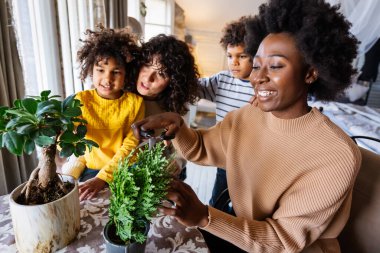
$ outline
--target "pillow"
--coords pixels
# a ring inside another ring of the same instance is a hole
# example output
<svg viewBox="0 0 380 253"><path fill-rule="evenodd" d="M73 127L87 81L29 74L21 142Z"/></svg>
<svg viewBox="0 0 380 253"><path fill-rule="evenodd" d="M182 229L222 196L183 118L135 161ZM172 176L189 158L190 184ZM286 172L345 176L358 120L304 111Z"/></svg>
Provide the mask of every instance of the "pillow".
<svg viewBox="0 0 380 253"><path fill-rule="evenodd" d="M368 91L369 90L369 86L366 86L356 83L357 82L353 83L345 90L345 96L348 98L350 102L354 102L358 100L364 96Z"/></svg>

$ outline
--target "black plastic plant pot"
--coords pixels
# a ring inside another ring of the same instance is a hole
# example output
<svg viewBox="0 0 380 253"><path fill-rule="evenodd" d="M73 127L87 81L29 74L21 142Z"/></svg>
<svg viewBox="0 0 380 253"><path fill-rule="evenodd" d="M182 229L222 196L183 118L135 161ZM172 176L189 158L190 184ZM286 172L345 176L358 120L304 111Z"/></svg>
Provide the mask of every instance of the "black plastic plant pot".
<svg viewBox="0 0 380 253"><path fill-rule="evenodd" d="M106 244L106 252L109 253L144 253L145 251L145 247L146 243L139 243L135 242L127 244L119 238L119 237L116 233L116 228L114 224L109 222L108 222L104 228L103 232L103 236L105 240ZM147 222L146 234L148 233L150 226L149 222L148 224Z"/></svg>

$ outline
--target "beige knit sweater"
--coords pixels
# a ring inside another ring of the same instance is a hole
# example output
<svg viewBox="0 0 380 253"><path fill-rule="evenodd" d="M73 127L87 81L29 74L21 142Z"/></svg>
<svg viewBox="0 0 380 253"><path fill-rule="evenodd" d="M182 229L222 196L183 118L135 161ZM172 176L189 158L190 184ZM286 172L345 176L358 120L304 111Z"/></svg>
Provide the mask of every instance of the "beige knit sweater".
<svg viewBox="0 0 380 253"><path fill-rule="evenodd" d="M338 243L336 239L348 219L353 184L361 163L361 156L358 148L344 132L316 109L314 108L307 114L299 118L287 120L279 119L252 106L248 105L227 115L225 119L210 129L196 131L183 126L177 134L175 144L187 159L200 164L226 168L229 191L237 217L229 215L209 206L209 224L204 229L224 239L249 252L340 252Z"/></svg>

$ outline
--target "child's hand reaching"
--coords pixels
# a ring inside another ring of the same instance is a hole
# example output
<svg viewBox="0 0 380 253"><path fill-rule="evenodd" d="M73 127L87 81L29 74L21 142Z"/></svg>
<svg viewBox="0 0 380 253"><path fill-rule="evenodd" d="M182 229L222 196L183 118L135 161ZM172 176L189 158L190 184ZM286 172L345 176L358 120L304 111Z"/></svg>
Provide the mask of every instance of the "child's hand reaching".
<svg viewBox="0 0 380 253"><path fill-rule="evenodd" d="M96 177L93 178L88 180L81 185L79 187L79 197L80 201L93 198L96 194L106 186L106 182Z"/></svg>

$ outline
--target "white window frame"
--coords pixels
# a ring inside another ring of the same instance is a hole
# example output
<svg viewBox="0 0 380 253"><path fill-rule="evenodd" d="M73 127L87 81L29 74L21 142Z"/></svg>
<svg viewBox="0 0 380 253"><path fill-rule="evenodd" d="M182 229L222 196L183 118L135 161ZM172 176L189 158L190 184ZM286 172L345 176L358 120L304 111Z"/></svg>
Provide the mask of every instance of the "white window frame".
<svg viewBox="0 0 380 253"><path fill-rule="evenodd" d="M144 35L145 33L145 27L148 25L160 26L161 27L169 28L169 34L174 34L174 25L175 5L175 1L173 0L161 0L165 2L165 10L165 15L164 15L166 20L162 23L166 23L164 25L160 24L152 23L148 23L144 18L144 23L142 24L144 28ZM145 3L147 7L147 12L152 11L158 11L156 10L151 10L148 5L146 1ZM150 38L145 38L148 39Z"/></svg>

